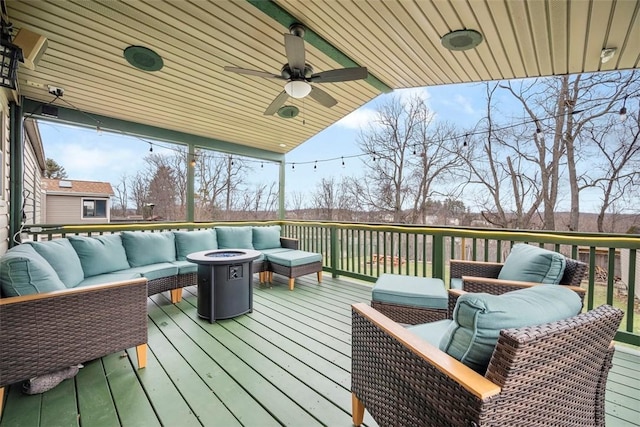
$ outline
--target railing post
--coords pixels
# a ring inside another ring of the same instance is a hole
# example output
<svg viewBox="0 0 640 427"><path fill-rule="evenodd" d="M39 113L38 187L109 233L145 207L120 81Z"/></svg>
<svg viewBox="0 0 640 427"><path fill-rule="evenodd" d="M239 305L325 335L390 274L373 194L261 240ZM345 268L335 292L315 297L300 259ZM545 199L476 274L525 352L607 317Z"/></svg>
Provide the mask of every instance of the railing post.
<svg viewBox="0 0 640 427"><path fill-rule="evenodd" d="M433 240L433 250L432 273L432 277L437 278L444 280L445 272L445 253L444 236L441 234L434 234L432 238Z"/></svg>
<svg viewBox="0 0 640 427"><path fill-rule="evenodd" d="M336 226L332 226L330 229L330 236L331 250L330 265L333 279L338 277L339 259L339 254L340 252L338 235Z"/></svg>

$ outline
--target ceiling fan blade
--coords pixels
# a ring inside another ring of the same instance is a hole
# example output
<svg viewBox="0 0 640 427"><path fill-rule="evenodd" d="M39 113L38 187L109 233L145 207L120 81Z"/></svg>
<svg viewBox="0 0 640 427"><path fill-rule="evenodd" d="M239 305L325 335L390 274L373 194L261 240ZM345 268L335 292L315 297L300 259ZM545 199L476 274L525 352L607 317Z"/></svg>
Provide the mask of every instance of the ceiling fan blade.
<svg viewBox="0 0 640 427"><path fill-rule="evenodd" d="M267 108L263 114L266 115L271 115L275 114L282 105L286 102L289 97L289 95L284 91L282 91L272 102Z"/></svg>
<svg viewBox="0 0 640 427"><path fill-rule="evenodd" d="M309 81L316 83L320 83L337 82L364 79L368 78L368 72L366 67L354 67L352 68L347 68L330 70L314 74L310 77Z"/></svg>
<svg viewBox="0 0 640 427"><path fill-rule="evenodd" d="M337 100L336 100L330 95L326 92L316 87L312 87L311 91L309 94L310 97L325 107L330 108L337 104Z"/></svg>
<svg viewBox="0 0 640 427"><path fill-rule="evenodd" d="M297 69L303 71L305 66L305 50L304 41L301 37L290 34L285 34L285 48L288 64L291 69Z"/></svg>
<svg viewBox="0 0 640 427"><path fill-rule="evenodd" d="M227 71L242 74L268 78L283 79L282 76L267 72L258 70L252 70L234 67L226 66L225 65L224 70Z"/></svg>

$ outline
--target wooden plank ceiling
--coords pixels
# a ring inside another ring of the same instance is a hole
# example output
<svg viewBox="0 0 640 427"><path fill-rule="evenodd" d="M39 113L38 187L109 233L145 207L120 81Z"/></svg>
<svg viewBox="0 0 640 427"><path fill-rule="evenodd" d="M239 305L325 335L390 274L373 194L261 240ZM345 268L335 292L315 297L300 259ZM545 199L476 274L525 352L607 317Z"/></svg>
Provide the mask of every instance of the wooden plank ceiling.
<svg viewBox="0 0 640 427"><path fill-rule="evenodd" d="M244 0L179 1L141 0L117 1L71 0L67 1L11 0L7 2L8 17L16 29L27 28L48 38L48 48L34 71L20 66L20 94L46 103L52 100L47 84L65 89L64 98L55 102L62 107L74 106L82 111L248 146L276 153L286 153L379 94L381 89L365 81L330 83L321 86L339 101L335 107L328 109L309 99L290 99L286 104L300 107L301 114L293 119L262 115L264 110L282 89L282 81L224 72L225 65L278 73L286 61L282 34L288 32L286 21L298 21L392 89L607 70L637 68L640 60L640 2L633 0L542 0L520 1L498 0L412 0L390 1L368 0L278 0L267 7ZM164 60L164 69L152 73L130 67L123 57L123 50L133 44L154 49ZM476 29L485 39L476 49L451 52L440 44L440 37L451 30ZM334 53L306 39L307 60L316 72L344 67ZM617 47L616 56L602 65L599 52L605 47Z"/></svg>

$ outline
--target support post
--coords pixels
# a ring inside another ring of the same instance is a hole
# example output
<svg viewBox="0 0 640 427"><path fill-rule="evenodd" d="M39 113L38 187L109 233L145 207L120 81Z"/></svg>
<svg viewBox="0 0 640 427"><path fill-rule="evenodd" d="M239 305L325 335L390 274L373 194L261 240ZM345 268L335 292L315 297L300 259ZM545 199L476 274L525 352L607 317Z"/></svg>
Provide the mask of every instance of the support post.
<svg viewBox="0 0 640 427"><path fill-rule="evenodd" d="M9 141L10 147L9 153L10 159L10 175L9 190L10 194L9 203L9 248L17 245L20 241L20 237L19 233L23 222L23 214L22 210L23 202L23 189L24 181L23 177L24 165L23 123L23 110L22 106L13 101L9 103L10 129Z"/></svg>
<svg viewBox="0 0 640 427"><path fill-rule="evenodd" d="M285 220L285 181L286 171L285 169L286 163L284 159L280 160L279 175L278 209L278 220Z"/></svg>
<svg viewBox="0 0 640 427"><path fill-rule="evenodd" d="M441 234L433 235L433 251L432 258L433 262L432 267L432 277L437 278L444 280L445 262L445 253L444 236Z"/></svg>
<svg viewBox="0 0 640 427"><path fill-rule="evenodd" d="M335 226L330 228L330 241L331 247L330 252L331 250L330 265L333 279L338 277L339 259L340 248L339 247L338 231Z"/></svg>
<svg viewBox="0 0 640 427"><path fill-rule="evenodd" d="M192 160L195 160L195 148L193 144L188 144L187 167L187 192L186 221L193 222L194 220L195 194L194 196L195 188L194 180L195 174L195 167L192 166Z"/></svg>

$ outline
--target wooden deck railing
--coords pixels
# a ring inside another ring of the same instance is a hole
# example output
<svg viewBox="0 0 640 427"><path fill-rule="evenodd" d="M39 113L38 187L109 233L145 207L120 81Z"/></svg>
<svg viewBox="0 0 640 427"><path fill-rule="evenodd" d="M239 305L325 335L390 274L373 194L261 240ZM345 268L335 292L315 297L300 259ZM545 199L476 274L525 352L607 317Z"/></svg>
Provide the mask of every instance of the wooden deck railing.
<svg viewBox="0 0 640 427"><path fill-rule="evenodd" d="M142 223L127 223L92 225L67 225L43 224L24 227L25 231L35 240L46 240L73 234L89 235L115 233L126 230L157 231L199 229L222 225L260 225L279 224L284 229L282 235L300 239L300 249L322 253L325 267L334 277L345 276L372 282L382 273L390 273L441 278L448 283L448 260L462 259L503 262L513 244L520 242L536 244L589 264L588 278L582 284L587 289L586 310L607 302L622 309L627 314L615 339L635 345L640 345L640 316L636 315L640 308L635 296L638 278L638 260L640 253L640 235L631 235L521 230L506 230L452 227L436 227L405 225L294 221L259 221L254 222Z"/></svg>

